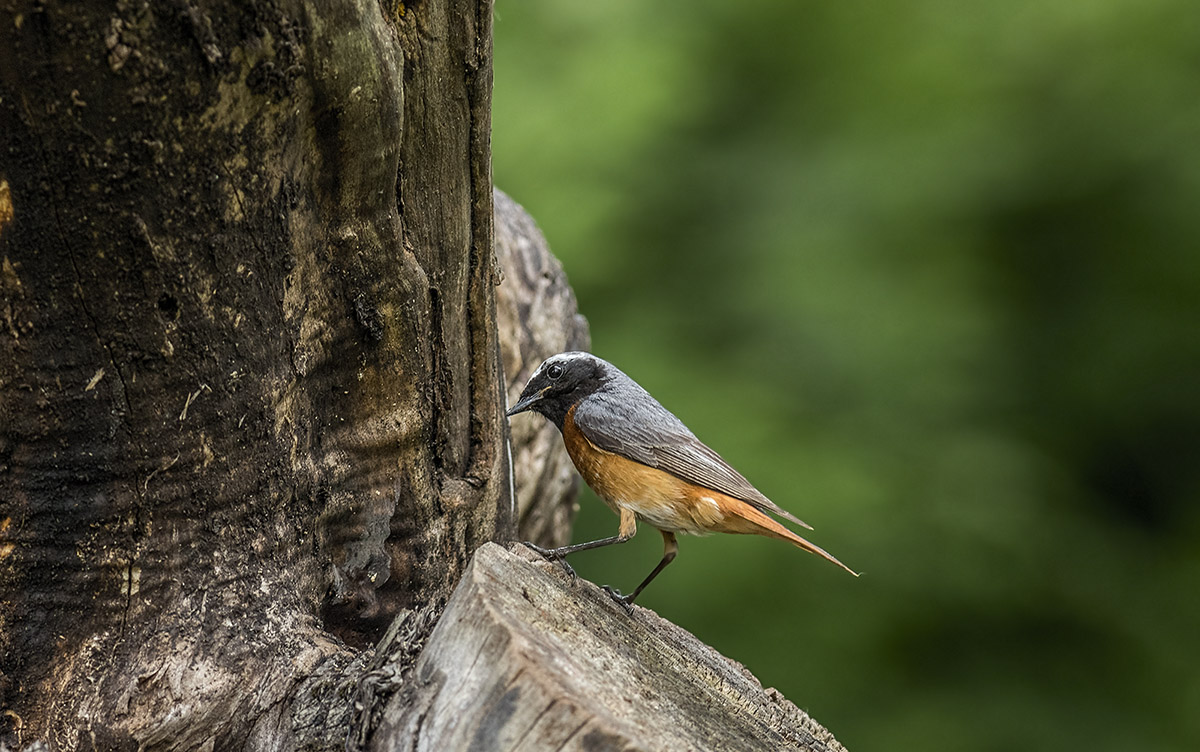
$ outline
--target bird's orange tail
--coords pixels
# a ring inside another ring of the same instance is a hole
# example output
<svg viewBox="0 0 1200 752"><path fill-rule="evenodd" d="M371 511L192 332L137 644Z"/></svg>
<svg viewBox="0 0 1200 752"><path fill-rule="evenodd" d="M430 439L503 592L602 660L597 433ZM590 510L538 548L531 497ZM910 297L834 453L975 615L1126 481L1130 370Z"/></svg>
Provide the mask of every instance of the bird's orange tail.
<svg viewBox="0 0 1200 752"><path fill-rule="evenodd" d="M775 533L774 537L778 537L789 542L802 549L818 556L842 568L856 577L860 574L849 567L820 547L776 523L780 531L771 531Z"/></svg>
<svg viewBox="0 0 1200 752"><path fill-rule="evenodd" d="M736 512L740 520L750 525L740 529L731 529L730 532L753 533L786 541L808 552L818 556L838 566L857 577L859 573L850 568L820 547L793 532L765 514L747 504L739 507Z"/></svg>

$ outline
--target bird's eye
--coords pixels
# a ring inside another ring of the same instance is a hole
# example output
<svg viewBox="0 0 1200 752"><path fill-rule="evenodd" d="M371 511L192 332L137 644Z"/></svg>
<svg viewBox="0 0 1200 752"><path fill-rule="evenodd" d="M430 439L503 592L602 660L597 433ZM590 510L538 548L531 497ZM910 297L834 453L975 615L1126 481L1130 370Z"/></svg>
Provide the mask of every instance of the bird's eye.
<svg viewBox="0 0 1200 752"><path fill-rule="evenodd" d="M547 368L546 375L552 380L558 380L563 374L564 370L562 366L557 364L552 364Z"/></svg>

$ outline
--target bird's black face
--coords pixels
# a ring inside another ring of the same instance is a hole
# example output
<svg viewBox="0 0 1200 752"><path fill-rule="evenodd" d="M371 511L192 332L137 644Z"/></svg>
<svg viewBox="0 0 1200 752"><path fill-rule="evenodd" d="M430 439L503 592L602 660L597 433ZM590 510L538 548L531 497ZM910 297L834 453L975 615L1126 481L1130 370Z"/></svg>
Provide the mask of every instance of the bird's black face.
<svg viewBox="0 0 1200 752"><path fill-rule="evenodd" d="M582 352L568 352L550 357L539 366L524 389L518 401L506 414L510 416L530 410L538 412L556 424L561 430L567 411L580 400L598 390L604 382L604 361Z"/></svg>

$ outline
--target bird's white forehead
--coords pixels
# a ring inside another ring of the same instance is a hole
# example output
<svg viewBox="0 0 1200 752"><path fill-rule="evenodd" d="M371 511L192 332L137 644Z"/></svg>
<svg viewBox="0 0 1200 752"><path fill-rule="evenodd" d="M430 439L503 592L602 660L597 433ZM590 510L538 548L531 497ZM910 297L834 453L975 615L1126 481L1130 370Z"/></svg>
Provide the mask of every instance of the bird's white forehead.
<svg viewBox="0 0 1200 752"><path fill-rule="evenodd" d="M551 364L558 364L564 366L571 362L586 361L595 362L601 360L592 354L580 351L571 351L554 355L542 362L536 370L534 374L535 376L539 374Z"/></svg>

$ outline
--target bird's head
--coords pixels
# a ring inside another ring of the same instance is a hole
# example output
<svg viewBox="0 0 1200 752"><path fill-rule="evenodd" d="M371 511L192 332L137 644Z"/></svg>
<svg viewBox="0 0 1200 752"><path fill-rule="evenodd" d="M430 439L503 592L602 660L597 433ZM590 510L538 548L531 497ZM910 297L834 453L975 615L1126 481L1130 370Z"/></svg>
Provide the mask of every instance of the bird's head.
<svg viewBox="0 0 1200 752"><path fill-rule="evenodd" d="M606 381L609 366L605 361L588 353L574 351L557 354L547 359L535 370L516 404L507 411L508 417L530 410L541 414L553 422L561 429L568 410L582 399L600 389Z"/></svg>

